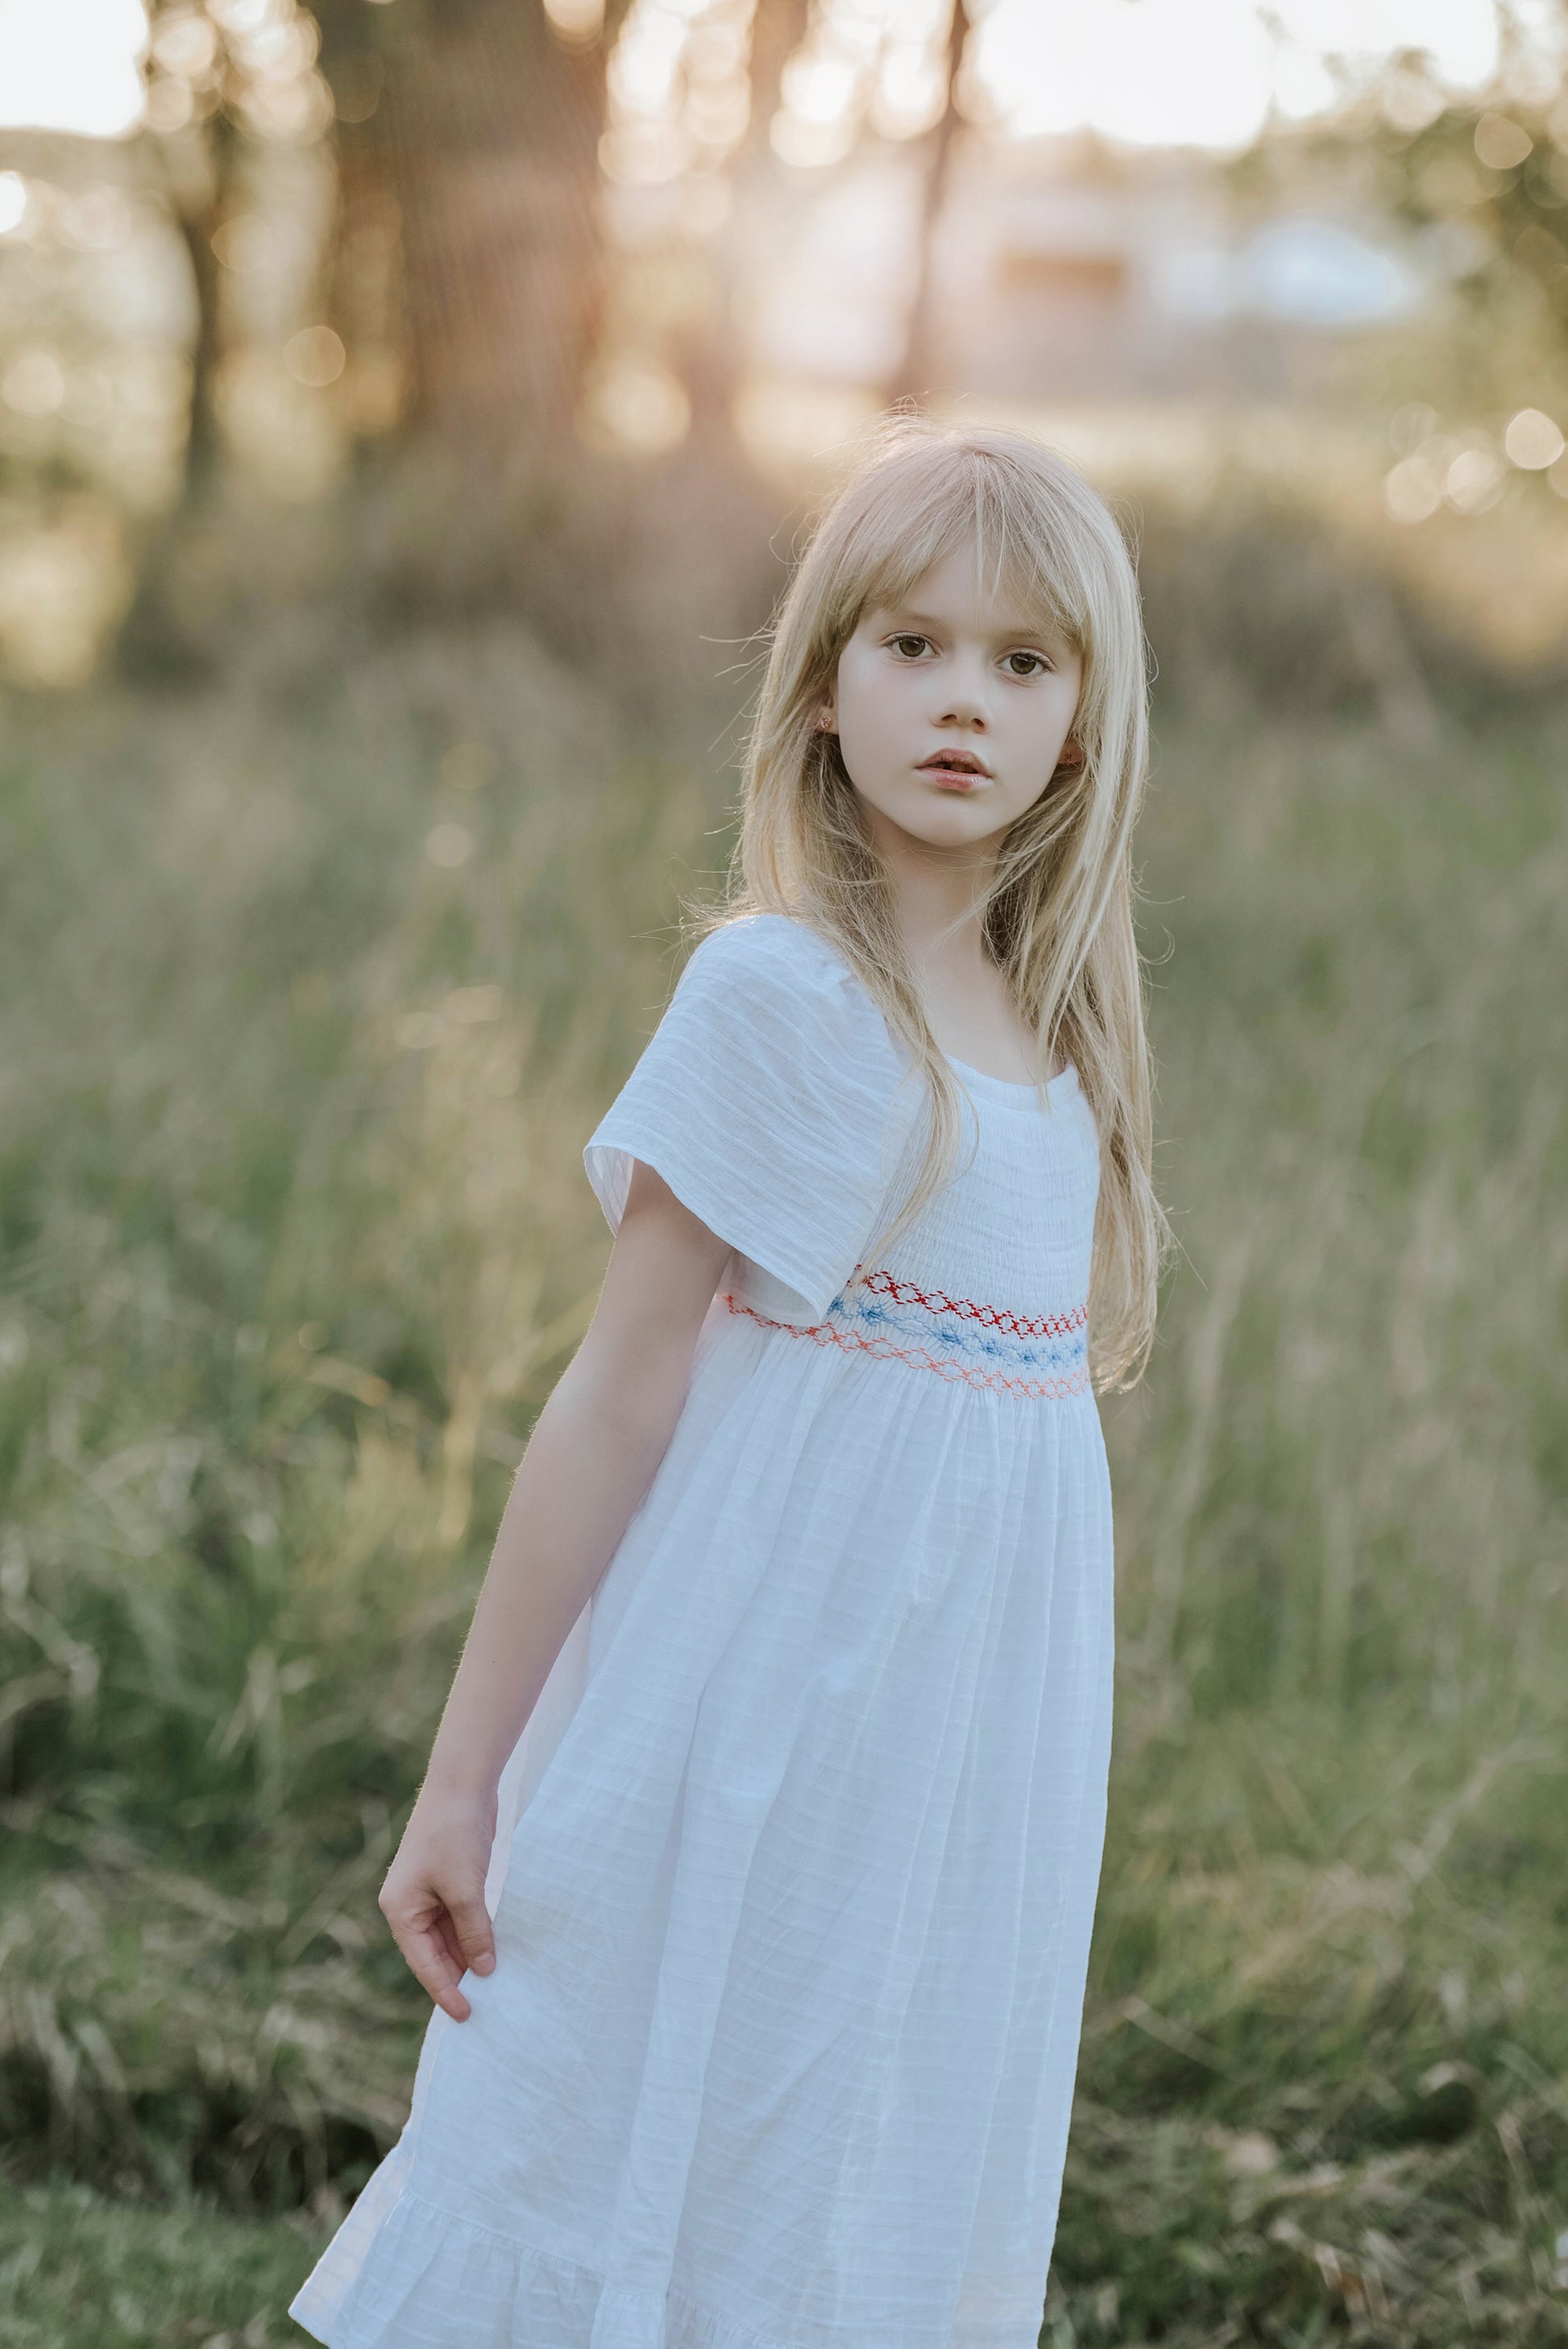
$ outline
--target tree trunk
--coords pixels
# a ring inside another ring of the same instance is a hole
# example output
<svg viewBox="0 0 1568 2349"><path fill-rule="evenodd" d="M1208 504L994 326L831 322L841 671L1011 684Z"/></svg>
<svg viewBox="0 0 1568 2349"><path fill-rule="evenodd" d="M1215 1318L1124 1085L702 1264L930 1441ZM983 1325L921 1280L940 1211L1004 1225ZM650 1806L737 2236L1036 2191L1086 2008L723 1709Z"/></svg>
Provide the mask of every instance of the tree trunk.
<svg viewBox="0 0 1568 2349"><path fill-rule="evenodd" d="M604 64L625 4L608 8L603 38L589 49L568 50L552 33L539 0L446 0L426 18L427 33L404 39L393 52L376 128L403 216L404 302L413 373L411 422L440 436L468 441L546 444L569 434L600 295L601 256L595 202L599 181L598 145L604 119Z"/></svg>
<svg viewBox="0 0 1568 2349"><path fill-rule="evenodd" d="M222 274L211 239L231 208L239 134L228 114L219 111L208 126L201 169L191 168L191 158L167 176L171 212L186 248L195 296L196 327L191 349L191 380L185 458L179 492L154 529L139 564L135 594L118 638L117 656L125 669L181 679L204 672L211 664L198 628L192 628L181 590L181 560L188 537L217 504L223 484L223 448L214 394L222 356Z"/></svg>
<svg viewBox="0 0 1568 2349"><path fill-rule="evenodd" d="M213 118L208 134L211 166L210 196L202 205L179 204L176 216L191 265L197 303L197 329L191 352L191 387L183 497L187 507L200 506L211 492L222 466L222 444L214 396L222 347L220 314L222 272L211 242L229 208L237 136L231 119L221 111Z"/></svg>
<svg viewBox="0 0 1568 2349"><path fill-rule="evenodd" d="M733 442L735 405L744 370L739 316L748 274L764 248L767 215L790 200L769 138L770 121L780 105L783 70L806 36L811 0L756 0L752 24L749 67L749 113L747 129L727 167L732 198L729 216L715 241L713 261L717 285L712 316L687 353L686 374L696 436L709 444Z"/></svg>
<svg viewBox="0 0 1568 2349"><path fill-rule="evenodd" d="M946 98L942 117L928 137L928 164L923 190L919 228L917 275L903 358L887 387L887 400L922 402L934 391L944 388L940 378L945 354L936 304L934 243L951 187L955 134L962 124L954 98L970 24L965 0L954 0L947 50Z"/></svg>

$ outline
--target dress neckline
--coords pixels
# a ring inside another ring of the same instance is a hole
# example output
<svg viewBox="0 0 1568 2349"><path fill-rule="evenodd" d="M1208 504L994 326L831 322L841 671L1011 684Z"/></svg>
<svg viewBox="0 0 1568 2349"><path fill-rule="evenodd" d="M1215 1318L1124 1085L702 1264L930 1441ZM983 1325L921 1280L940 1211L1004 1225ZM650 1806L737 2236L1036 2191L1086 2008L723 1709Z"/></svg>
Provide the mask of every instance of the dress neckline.
<svg viewBox="0 0 1568 2349"><path fill-rule="evenodd" d="M977 1088L985 1093L1016 1100L1020 1105L1037 1097L1037 1086L1032 1081L1022 1082L999 1079L948 1055L944 1055L949 1065L971 1089ZM1077 1069L1069 1062L1067 1067L1047 1081L1046 1092L1049 1095L1078 1081Z"/></svg>

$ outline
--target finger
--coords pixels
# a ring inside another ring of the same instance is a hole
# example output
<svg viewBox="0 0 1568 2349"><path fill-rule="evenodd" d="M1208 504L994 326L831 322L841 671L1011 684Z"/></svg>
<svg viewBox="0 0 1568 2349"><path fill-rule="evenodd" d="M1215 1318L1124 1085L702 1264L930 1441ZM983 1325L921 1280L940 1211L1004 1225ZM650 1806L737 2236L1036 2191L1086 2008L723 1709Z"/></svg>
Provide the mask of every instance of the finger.
<svg viewBox="0 0 1568 2349"><path fill-rule="evenodd" d="M447 1912L443 1909L434 1928L439 1938L455 1982L466 1970L466 1965L455 1930Z"/></svg>
<svg viewBox="0 0 1568 2349"><path fill-rule="evenodd" d="M469 1970L480 1974L490 1973L494 1964L494 1940L490 1918L480 1896L448 1897L447 1910L460 1956Z"/></svg>
<svg viewBox="0 0 1568 2349"><path fill-rule="evenodd" d="M456 2021L467 2021L471 2012L470 2004L459 1985L462 1968L451 1956L443 1934L437 1929L430 1929L414 1952L404 1951L414 1971L434 2002Z"/></svg>
<svg viewBox="0 0 1568 2349"><path fill-rule="evenodd" d="M397 1944L411 1970L434 2002L459 2022L466 2021L472 2010L458 1985L462 1967L447 1941L444 1911L436 1918L422 1920L389 1920Z"/></svg>

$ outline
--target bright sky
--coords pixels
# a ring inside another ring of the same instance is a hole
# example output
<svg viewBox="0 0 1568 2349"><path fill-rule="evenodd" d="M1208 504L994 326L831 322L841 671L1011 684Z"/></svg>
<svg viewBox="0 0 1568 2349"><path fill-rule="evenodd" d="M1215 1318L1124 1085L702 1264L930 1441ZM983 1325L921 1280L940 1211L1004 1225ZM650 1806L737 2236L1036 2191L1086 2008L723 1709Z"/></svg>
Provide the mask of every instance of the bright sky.
<svg viewBox="0 0 1568 2349"><path fill-rule="evenodd" d="M1283 38L1266 32L1258 0L995 0L981 24L976 63L1013 131L1025 136L1088 125L1133 143L1244 144L1261 125L1272 98L1293 116L1315 112L1335 94L1322 58L1331 51L1367 65L1398 46L1424 46L1442 78L1459 88L1486 80L1497 59L1494 0L1274 0L1269 11ZM136 61L146 35L143 0L0 0L0 125L26 125L113 137L134 129L141 102Z"/></svg>
<svg viewBox="0 0 1568 2349"><path fill-rule="evenodd" d="M141 112L142 93L137 61L146 38L147 20L141 0L0 0L0 125L44 128L106 137L121 136L134 127Z"/></svg>
<svg viewBox="0 0 1568 2349"><path fill-rule="evenodd" d="M1002 105L1010 129L1024 136L1090 126L1130 143L1241 146L1261 128L1272 98L1291 116L1311 114L1332 102L1336 90L1323 59L1336 51L1353 64L1368 64L1401 47L1425 47L1440 78L1459 88L1487 80L1498 59L1493 0L1274 0L1270 10L1283 37L1271 37L1256 0L998 0L981 25L978 69Z"/></svg>

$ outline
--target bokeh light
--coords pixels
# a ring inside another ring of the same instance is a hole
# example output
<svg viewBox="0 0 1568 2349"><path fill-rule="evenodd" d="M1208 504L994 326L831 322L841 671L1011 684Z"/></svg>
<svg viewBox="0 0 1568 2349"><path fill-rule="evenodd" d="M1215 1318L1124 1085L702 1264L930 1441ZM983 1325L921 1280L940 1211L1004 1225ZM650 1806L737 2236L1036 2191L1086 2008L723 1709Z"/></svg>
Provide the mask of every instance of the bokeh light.
<svg viewBox="0 0 1568 2349"><path fill-rule="evenodd" d="M1534 408L1520 410L1510 421L1503 437L1503 447L1511 462L1522 469L1533 471L1549 469L1563 453L1565 443L1563 432L1555 420Z"/></svg>

